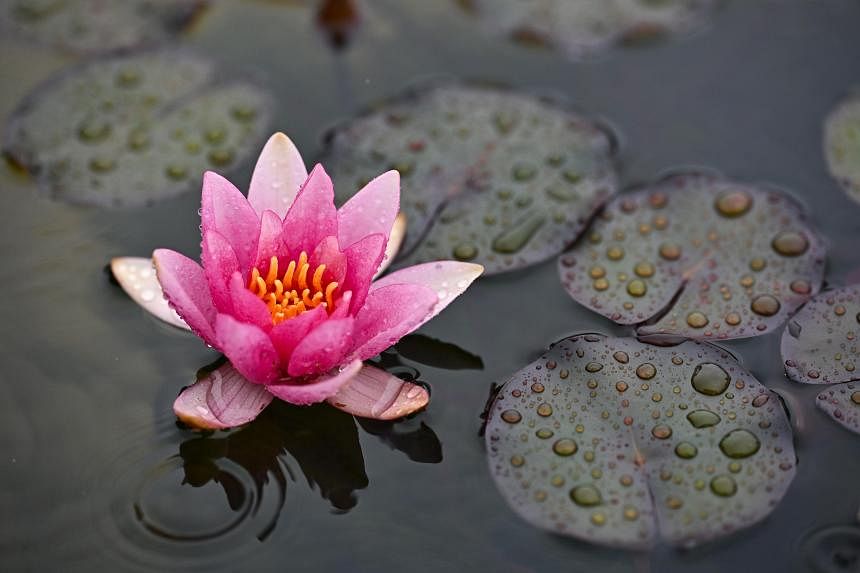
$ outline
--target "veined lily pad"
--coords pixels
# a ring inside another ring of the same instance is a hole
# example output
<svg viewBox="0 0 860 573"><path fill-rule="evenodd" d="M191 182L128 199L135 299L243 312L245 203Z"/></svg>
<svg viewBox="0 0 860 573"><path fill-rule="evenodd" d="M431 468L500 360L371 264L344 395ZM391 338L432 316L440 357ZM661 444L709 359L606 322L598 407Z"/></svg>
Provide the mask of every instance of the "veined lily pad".
<svg viewBox="0 0 860 573"><path fill-rule="evenodd" d="M638 43L671 34L689 31L701 25L717 3L715 0L460 0L483 21L490 32L507 35L526 44L552 45L561 49L571 57L578 58L604 50L619 42Z"/></svg>
<svg viewBox="0 0 860 573"><path fill-rule="evenodd" d="M215 70L210 62L185 54L162 51L93 61L64 72L46 82L21 104L8 123L3 150L37 176L41 187L49 195L62 201L109 206L132 206L146 204L196 188L205 169L225 170L240 164L252 152L256 152L267 130L270 104L268 95L248 83L214 84Z"/></svg>
<svg viewBox="0 0 860 573"><path fill-rule="evenodd" d="M587 236L559 259L559 271L566 290L578 302L620 324L645 324L638 327L639 335L673 335L696 339L724 339L759 336L781 325L791 313L818 291L822 281L826 245L806 223L801 209L788 195L703 174L686 174L670 177L648 187L616 198L596 221Z"/></svg>
<svg viewBox="0 0 860 573"><path fill-rule="evenodd" d="M824 131L824 150L830 173L842 186L850 197L856 201L860 202L860 94L856 94L840 104L830 113L825 122Z"/></svg>
<svg viewBox="0 0 860 573"><path fill-rule="evenodd" d="M207 2L200 0L122 0L116 1L94 0L0 0L0 28L14 32L33 41L80 54L95 54L164 42L183 30Z"/></svg>
<svg viewBox="0 0 860 573"><path fill-rule="evenodd" d="M819 394L817 398L817 405L838 423L854 433L860 434L860 381L833 385Z"/></svg>
<svg viewBox="0 0 860 573"><path fill-rule="evenodd" d="M325 165L333 172L340 201L344 201L377 173L393 167L401 173L401 207L409 221L403 265L452 258L483 264L487 275L520 268L545 260L564 249L580 234L590 217L616 190L616 177L612 163L613 144L611 136L589 120L551 103L528 95L477 86L450 85L434 87L393 101L331 132Z"/></svg>
<svg viewBox="0 0 860 573"><path fill-rule="evenodd" d="M781 352L787 376L798 383L828 384L860 379L860 283L833 290L824 291L810 301L794 316L790 319L781 339Z"/></svg>
<svg viewBox="0 0 860 573"><path fill-rule="evenodd" d="M724 350L691 340L673 347L652 346L630 339L588 334L570 337L554 345L544 356L507 380L490 406L486 434L490 471L505 498L519 515L540 528L605 545L634 548L649 547L660 538L673 545L689 546L731 533L763 519L782 497L796 472L791 427L778 397L762 385Z"/></svg>

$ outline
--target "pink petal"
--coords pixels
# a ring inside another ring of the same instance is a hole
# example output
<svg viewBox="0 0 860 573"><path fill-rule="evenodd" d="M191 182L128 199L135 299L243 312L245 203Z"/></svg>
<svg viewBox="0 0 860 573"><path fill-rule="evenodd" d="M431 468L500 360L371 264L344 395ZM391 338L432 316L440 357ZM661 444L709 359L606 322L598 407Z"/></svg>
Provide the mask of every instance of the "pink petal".
<svg viewBox="0 0 860 573"><path fill-rule="evenodd" d="M388 372L366 364L354 377L333 396L327 399L328 403L341 410L356 416L382 420L392 420L404 417L425 407L429 402L429 394L424 387L404 381Z"/></svg>
<svg viewBox="0 0 860 573"><path fill-rule="evenodd" d="M260 233L260 219L241 192L230 182L214 172L208 171L204 175L201 214L203 237L211 230L215 230L223 236L232 247L237 257L241 270L249 271L256 259L258 238Z"/></svg>
<svg viewBox="0 0 860 573"><path fill-rule="evenodd" d="M272 327L272 317L267 306L259 297L248 290L240 273L236 272L233 276L230 283L229 293L232 309L226 314L230 314L240 322L250 323L265 331Z"/></svg>
<svg viewBox="0 0 860 573"><path fill-rule="evenodd" d="M267 210L262 213L260 234L258 244L255 266L261 269L265 266L267 270L272 256L280 256L287 255L286 249L283 244L281 237L282 229L282 220L277 214L269 210Z"/></svg>
<svg viewBox="0 0 860 573"><path fill-rule="evenodd" d="M328 318L326 309L321 306L302 313L295 317L284 321L273 327L269 335L279 355L281 364L288 364L295 348L311 330L315 328Z"/></svg>
<svg viewBox="0 0 860 573"><path fill-rule="evenodd" d="M427 315L431 313L438 300L436 292L426 286L410 284L394 284L370 292L363 307L356 313L353 339L356 343L355 354L362 359L370 358L394 344L402 337L414 330L424 322Z"/></svg>
<svg viewBox="0 0 860 573"><path fill-rule="evenodd" d="M157 249L153 254L153 261L157 273L157 277L165 296L172 307L193 332L211 346L217 347L214 326L216 311L211 299L204 271L196 262L174 251L166 249Z"/></svg>
<svg viewBox="0 0 860 573"><path fill-rule="evenodd" d="M429 314L418 326L422 325L440 312L465 291L473 281L481 275L484 269L481 265L454 261L438 261L417 265L396 271L381 278L372 284L371 291L395 284L419 284L434 290L438 296L438 302Z"/></svg>
<svg viewBox="0 0 860 573"><path fill-rule="evenodd" d="M319 163L312 171L303 185L285 218L282 228L282 240L291 253L298 253L302 251L312 252L315 248L325 237L337 235L337 212L334 206L334 194L332 181Z"/></svg>
<svg viewBox="0 0 860 573"><path fill-rule="evenodd" d="M173 326L186 330L191 330L188 326L170 306L165 298L153 266L152 258L132 257L117 257L110 261L111 273L123 289L137 304L157 318Z"/></svg>
<svg viewBox="0 0 860 573"><path fill-rule="evenodd" d="M343 287L344 291L348 290L352 291L352 299L350 308L354 312L363 305L371 284L372 279L380 265L384 255L385 237L379 234L368 236L354 244L345 250L347 261L347 271Z"/></svg>
<svg viewBox="0 0 860 573"><path fill-rule="evenodd" d="M287 402L298 405L306 405L320 402L334 395L362 369L362 361L355 360L338 368L336 372L322 375L303 383L289 383L283 382L267 385L266 389L275 396Z"/></svg>
<svg viewBox="0 0 860 573"><path fill-rule="evenodd" d="M289 362L288 372L291 377L298 377L316 375L326 371L343 362L344 357L352 342L352 338L354 319L350 317L339 319L329 319L309 332L294 349Z"/></svg>
<svg viewBox="0 0 860 573"><path fill-rule="evenodd" d="M274 397L267 391L265 386L248 382L229 362L208 373L193 384L185 388L176 399L173 406L176 416L186 424L199 429L224 429L238 426L249 422L256 418Z"/></svg>
<svg viewBox="0 0 860 573"><path fill-rule="evenodd" d="M220 348L238 371L252 382L264 384L274 381L278 376L278 355L267 334L259 327L251 324L239 322L231 316L224 314L217 314L215 328Z"/></svg>
<svg viewBox="0 0 860 573"><path fill-rule="evenodd" d="M303 160L295 145L285 134L278 132L271 136L261 152L254 170L248 192L248 201L260 216L268 209L283 218L292 204L302 183L307 179L308 174Z"/></svg>
<svg viewBox="0 0 860 573"><path fill-rule="evenodd" d="M338 241L344 247L348 247L370 234L381 234L388 238L399 208L400 192L400 177L397 171L392 170L382 174L371 181L341 207L338 211Z"/></svg>
<svg viewBox="0 0 860 573"><path fill-rule="evenodd" d="M321 264L325 264L327 268L324 277L325 282L335 281L343 286L347 267L347 259L345 254L340 250L337 238L333 236L330 236L325 238L319 243L309 259L312 268L316 268Z"/></svg>
<svg viewBox="0 0 860 573"><path fill-rule="evenodd" d="M235 253L229 242L218 232L211 229L203 235L201 258L209 290L214 306L218 311L227 313L232 312L232 303L229 291L229 286L233 274L239 271L239 264Z"/></svg>
<svg viewBox="0 0 860 573"><path fill-rule="evenodd" d="M401 212L396 217L387 241L384 252L384 257L382 262L374 275L374 279L382 275L394 260L399 252L406 234L407 224L407 219L405 213Z"/></svg>

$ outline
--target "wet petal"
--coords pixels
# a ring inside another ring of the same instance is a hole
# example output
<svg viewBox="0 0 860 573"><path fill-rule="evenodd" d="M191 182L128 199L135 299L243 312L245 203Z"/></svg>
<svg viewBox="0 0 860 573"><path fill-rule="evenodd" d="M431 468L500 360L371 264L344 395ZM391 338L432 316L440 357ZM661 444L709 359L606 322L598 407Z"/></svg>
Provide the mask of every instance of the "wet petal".
<svg viewBox="0 0 860 573"><path fill-rule="evenodd" d="M392 263L398 254L405 238L407 227L407 220L405 214L401 212L396 217L387 241L385 247L383 260L375 274L374 279L382 275Z"/></svg>
<svg viewBox="0 0 860 573"><path fill-rule="evenodd" d="M272 256L281 256L289 254L281 239L283 221L277 214L270 210L265 210L262 215L260 225L261 225L256 258L255 266L260 269L267 268Z"/></svg>
<svg viewBox="0 0 860 573"><path fill-rule="evenodd" d="M282 240L291 253L297 253L303 251L310 253L326 236L337 236L337 212L334 205L334 192L331 180L321 165L315 166L299 191L285 218L282 228Z"/></svg>
<svg viewBox="0 0 860 573"><path fill-rule="evenodd" d="M272 316L267 306L258 296L254 294L248 289L242 276L237 271L231 279L229 289L229 295L231 302L231 309L227 313L234 317L238 321L252 324L264 331L266 331L272 328Z"/></svg>
<svg viewBox="0 0 860 573"><path fill-rule="evenodd" d="M248 201L261 216L268 209L283 218L292 204L301 186L308 176L304 162L297 148L285 134L278 132L271 136L262 151L257 161L251 181L248 194Z"/></svg>
<svg viewBox="0 0 860 573"><path fill-rule="evenodd" d="M424 387L403 380L383 370L366 364L354 377L333 396L327 399L332 406L356 416L381 420L392 420L404 417L426 407L431 397Z"/></svg>
<svg viewBox="0 0 860 573"><path fill-rule="evenodd" d="M507 379L490 405L485 439L490 469L499 489L517 513L538 527L599 544L631 548L650 548L659 538L673 545L688 547L735 532L765 518L785 494L795 474L796 457L790 423L778 396L762 385L725 350L692 340L672 347L651 346L630 338L613 338L588 334L563 339L535 362Z"/></svg>
<svg viewBox="0 0 860 573"><path fill-rule="evenodd" d="M236 370L252 382L260 384L270 383L278 377L278 355L267 334L260 327L250 324L240 322L231 316L223 314L217 314L215 329L220 349L231 362Z"/></svg>
<svg viewBox="0 0 860 573"><path fill-rule="evenodd" d="M153 254L153 262L157 273L157 277L166 298L171 306L191 330L211 346L218 348L214 327L216 311L211 299L203 269L197 263L174 251L158 248Z"/></svg>
<svg viewBox="0 0 860 573"><path fill-rule="evenodd" d="M338 210L338 242L344 248L348 247L370 234L381 234L388 238L399 209L400 185L400 176L398 172L393 170L384 173L372 180Z"/></svg>
<svg viewBox="0 0 860 573"><path fill-rule="evenodd" d="M347 267L343 287L344 292L348 290L352 292L352 297L350 305L350 309L354 312L361 308L371 287L371 282L381 264L384 254L385 237L380 234L368 236L349 247L344 252L347 262Z"/></svg>
<svg viewBox="0 0 860 573"><path fill-rule="evenodd" d="M615 199L591 228L588 237L559 258L558 269L563 285L574 300L620 324L639 324L639 335L660 336L665 335L699 339L724 339L757 336L778 328L789 316L821 287L826 247L824 241L810 228L799 205L789 195L700 173L675 175Z"/></svg>
<svg viewBox="0 0 860 573"><path fill-rule="evenodd" d="M363 363L359 360L355 360L331 372L306 381L298 381L280 382L266 386L268 391L280 399L296 405L305 405L320 402L334 395L361 370Z"/></svg>
<svg viewBox="0 0 860 573"><path fill-rule="evenodd" d="M346 274L347 266L347 256L341 251L336 237L330 236L322 240L311 254L309 260L312 268L315 268L322 264L326 264L326 271L323 278L326 282L333 281L343 285Z"/></svg>
<svg viewBox="0 0 860 573"><path fill-rule="evenodd" d="M354 321L353 317L348 317L341 319L329 319L310 331L295 347L290 358L288 372L291 377L298 377L314 375L327 371L342 363L346 353L349 349L352 338Z"/></svg>
<svg viewBox="0 0 860 573"><path fill-rule="evenodd" d="M412 332L425 322L438 303L436 291L423 285L409 284L395 284L372 290L369 294L365 303L355 316L354 342L356 346L353 352L361 359L373 357L394 344L404 336Z"/></svg>
<svg viewBox="0 0 860 573"><path fill-rule="evenodd" d="M201 215L203 237L210 231L215 231L223 236L235 252L241 271L248 272L256 262L257 249L261 225L261 221L242 193L228 180L214 172L208 171L204 174Z"/></svg>
<svg viewBox="0 0 860 573"><path fill-rule="evenodd" d="M132 257L118 257L111 260L110 266L112 275L124 290L137 304L157 318L173 326L186 330L191 330L188 326L170 306L165 298L153 266L152 258Z"/></svg>
<svg viewBox="0 0 860 573"><path fill-rule="evenodd" d="M174 403L173 408L177 417L186 424L201 429L224 429L239 426L252 421L271 402L273 397L263 385L251 383L228 362L215 369L200 376L196 383L184 388Z"/></svg>
<svg viewBox="0 0 860 573"><path fill-rule="evenodd" d="M213 303L218 311L227 313L232 312L232 302L230 292L230 282L234 273L239 272L239 264L235 253L229 242L217 231L210 230L203 237L201 259Z"/></svg>
<svg viewBox="0 0 860 573"><path fill-rule="evenodd" d="M835 421L850 431L860 435L860 382L849 382L847 383L833 385L819 394L816 401L817 406Z"/></svg>
<svg viewBox="0 0 860 573"><path fill-rule="evenodd" d="M289 360L295 348L305 337L309 332L326 320L327 312L324 307L320 306L300 314L292 319L286 320L274 326L269 334L272 341L279 355L282 364L289 364Z"/></svg>

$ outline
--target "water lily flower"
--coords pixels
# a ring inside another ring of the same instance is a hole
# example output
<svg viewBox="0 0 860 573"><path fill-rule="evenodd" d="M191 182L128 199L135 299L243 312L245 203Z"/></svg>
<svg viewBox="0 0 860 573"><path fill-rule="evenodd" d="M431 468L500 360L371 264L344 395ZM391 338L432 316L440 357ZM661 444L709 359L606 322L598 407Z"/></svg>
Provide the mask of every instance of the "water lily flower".
<svg viewBox="0 0 860 573"><path fill-rule="evenodd" d="M157 249L153 255L157 278L169 304L194 333L208 345L222 352L230 362L230 369L187 388L173 406L179 418L198 426L225 427L251 421L274 396L292 404L304 405L335 398L339 393L352 403L340 405L361 412L362 387L389 394L386 405L395 406L401 387L384 378L385 373L362 365L440 312L484 270L480 265L453 261L433 262L405 268L373 281L383 261L387 243L399 209L399 173L390 170L370 182L339 209L335 208L333 183L320 164L308 173L297 149L284 134L276 133L265 145L253 174L247 198L226 179L210 171L204 175L202 194L202 265L173 250ZM363 384L349 391L351 381Z"/></svg>

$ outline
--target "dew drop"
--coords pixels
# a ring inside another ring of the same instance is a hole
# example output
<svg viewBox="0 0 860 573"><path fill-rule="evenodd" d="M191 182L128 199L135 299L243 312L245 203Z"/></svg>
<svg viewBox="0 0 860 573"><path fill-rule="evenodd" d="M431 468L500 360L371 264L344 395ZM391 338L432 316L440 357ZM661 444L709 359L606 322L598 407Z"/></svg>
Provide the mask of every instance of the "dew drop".
<svg viewBox="0 0 860 573"><path fill-rule="evenodd" d="M791 257L798 256L804 253L808 249L809 243L807 238L803 233L795 231L784 231L775 236L772 242L773 249L781 255Z"/></svg>
<svg viewBox="0 0 860 573"><path fill-rule="evenodd" d="M207 156L210 163L215 166L222 167L229 165L234 160L234 155L232 151L224 149L211 150Z"/></svg>
<svg viewBox="0 0 860 573"><path fill-rule="evenodd" d="M707 316L701 312L695 311L688 314L686 318L686 322L690 327L699 329L704 327L709 323Z"/></svg>
<svg viewBox="0 0 860 573"><path fill-rule="evenodd" d="M629 359L628 354L622 351L617 351L613 354L613 358L618 362L622 364L624 364L628 363Z"/></svg>
<svg viewBox="0 0 860 573"><path fill-rule="evenodd" d="M519 454L515 454L510 458L510 462L512 466L516 467L520 467L524 465L525 463L525 458Z"/></svg>
<svg viewBox="0 0 860 573"><path fill-rule="evenodd" d="M659 253L662 258L666 260L673 261L678 260L681 255L681 247L677 245L670 243L663 243L659 248Z"/></svg>
<svg viewBox="0 0 860 573"><path fill-rule="evenodd" d="M729 218L733 218L741 216L748 212L752 205L752 198L747 192L734 190L722 193L718 196L715 202L715 207L718 213L723 216Z"/></svg>
<svg viewBox="0 0 860 573"><path fill-rule="evenodd" d="M650 363L643 363L637 367L636 371L636 375L641 379L645 380L649 380L653 378L656 374L656 369L654 365Z"/></svg>
<svg viewBox="0 0 860 573"><path fill-rule="evenodd" d="M741 320L741 316L735 312L729 312L725 317L725 321L727 325L734 326L740 324Z"/></svg>
<svg viewBox="0 0 860 573"><path fill-rule="evenodd" d="M617 246L613 246L606 250L608 251L606 253L607 258L613 261L618 261L624 257L624 253L623 249Z"/></svg>
<svg viewBox="0 0 860 573"><path fill-rule="evenodd" d="M713 478L710 483L710 489L715 494L722 497L730 497L734 495L738 489L734 479L728 475L718 475Z"/></svg>
<svg viewBox="0 0 860 573"><path fill-rule="evenodd" d="M721 420L719 415L711 411L703 409L691 411L687 416L687 420L696 428L705 428L717 425Z"/></svg>
<svg viewBox="0 0 860 573"><path fill-rule="evenodd" d="M453 256L458 260L462 261L466 261L473 260L477 256L478 252L477 248L473 244L461 243L454 248L453 252Z"/></svg>
<svg viewBox="0 0 860 573"><path fill-rule="evenodd" d="M646 284L642 280L636 279L629 282L627 286L627 291L631 296L636 297L640 297L645 295L647 291Z"/></svg>
<svg viewBox="0 0 860 573"><path fill-rule="evenodd" d="M700 393L710 396L716 396L721 394L726 390L729 385L731 378L727 372L719 365L712 363L702 363L697 365L691 377L691 383L694 389Z"/></svg>
<svg viewBox="0 0 860 573"><path fill-rule="evenodd" d="M512 409L503 411L501 415L502 420L510 424L515 424L521 421L522 417L519 411Z"/></svg>
<svg viewBox="0 0 860 573"><path fill-rule="evenodd" d="M780 310L780 302L774 297L767 294L759 295L754 298L751 303L751 307L752 311L759 315L767 317L775 315Z"/></svg>
<svg viewBox="0 0 860 573"><path fill-rule="evenodd" d="M543 416L541 417L546 417L550 416L553 412L551 405L547 403L543 403L538 406L537 411L538 415Z"/></svg>
<svg viewBox="0 0 860 573"><path fill-rule="evenodd" d="M662 440L671 437L672 431L670 427L665 425L657 425L652 428L651 432L654 437Z"/></svg>
<svg viewBox="0 0 860 573"><path fill-rule="evenodd" d="M697 455L698 451L695 445L688 442L680 442L675 448L675 452L677 456L683 459L692 459Z"/></svg>
<svg viewBox="0 0 860 573"><path fill-rule="evenodd" d="M741 429L737 429L731 431L723 437L719 443L720 450L727 456L734 459L739 459L748 457L756 453L760 447L760 443L757 437L747 430Z"/></svg>
<svg viewBox="0 0 860 573"><path fill-rule="evenodd" d="M512 170L512 175L515 181L524 182L533 178L537 174L537 169L533 165L521 163L514 166Z"/></svg>
<svg viewBox="0 0 860 573"><path fill-rule="evenodd" d="M651 263L642 261L638 263L634 268L634 271L637 276L644 278L648 278L653 276L655 270L653 265Z"/></svg>
<svg viewBox="0 0 860 573"><path fill-rule="evenodd" d="M603 368L603 364L596 362L590 362L585 365L585 370L590 373L595 373L599 371Z"/></svg>
<svg viewBox="0 0 860 573"><path fill-rule="evenodd" d="M570 498L579 506L584 507L591 507L599 505L602 503L602 497L600 491L595 487L591 485L583 485L572 488L569 494Z"/></svg>
<svg viewBox="0 0 860 573"><path fill-rule="evenodd" d="M492 244L492 249L499 253L508 254L514 254L521 250L545 223L546 221L545 217L535 214L520 221L511 228L507 229L495 238Z"/></svg>
<svg viewBox="0 0 860 573"><path fill-rule="evenodd" d="M568 438L562 438L555 442L552 447L554 454L565 457L573 455L577 451L578 447L577 443L573 440Z"/></svg>
<svg viewBox="0 0 860 573"><path fill-rule="evenodd" d="M543 439L548 439L552 437L554 433L551 429L547 428L540 428L535 433L538 438Z"/></svg>

